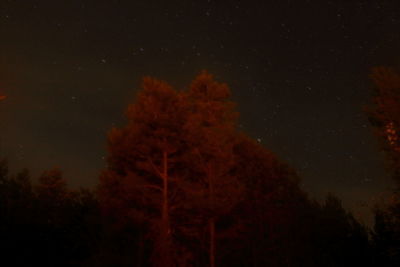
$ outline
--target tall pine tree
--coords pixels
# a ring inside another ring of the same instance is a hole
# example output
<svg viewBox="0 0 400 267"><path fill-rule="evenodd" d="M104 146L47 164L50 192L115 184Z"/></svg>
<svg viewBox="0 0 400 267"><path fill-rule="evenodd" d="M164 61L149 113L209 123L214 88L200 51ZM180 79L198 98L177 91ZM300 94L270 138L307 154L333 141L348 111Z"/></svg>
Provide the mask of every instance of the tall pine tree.
<svg viewBox="0 0 400 267"><path fill-rule="evenodd" d="M128 125L119 129L113 129L108 136L109 146L108 169L102 173L99 191L102 203L105 210L119 213L119 219L136 220L148 225L154 241L153 262L155 266L173 266L172 245L171 211L176 206L179 192L174 184L175 174L179 168L179 158L184 145L182 141L182 127L185 122L185 107L182 96L165 83L151 78L143 78L143 89L139 94L134 104L129 107L127 113Z"/></svg>

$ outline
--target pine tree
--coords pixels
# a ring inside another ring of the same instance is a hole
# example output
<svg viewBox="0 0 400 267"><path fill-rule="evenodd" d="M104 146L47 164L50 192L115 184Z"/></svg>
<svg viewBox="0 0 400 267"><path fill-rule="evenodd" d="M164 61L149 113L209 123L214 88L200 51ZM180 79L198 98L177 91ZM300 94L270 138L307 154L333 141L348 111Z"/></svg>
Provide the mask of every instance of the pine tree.
<svg viewBox="0 0 400 267"><path fill-rule="evenodd" d="M198 175L197 183L201 189L197 191L198 200L203 204L200 205L208 210L205 217L207 221L209 238L208 239L209 246L208 250L209 260L209 266L214 267L216 263L217 248L216 247L218 235L216 225L218 219L225 215L239 202L242 191L242 187L233 171L235 164L235 157L233 149L236 141L235 123L237 115L233 108L233 103L229 101L230 92L228 86L224 84L216 82L211 75L204 71L196 77L189 88L188 97L190 104L190 117L186 126L187 134L187 142L190 147L192 155L192 167L195 168ZM195 199L193 194L190 199ZM190 190L184 190L190 193Z"/></svg>
<svg viewBox="0 0 400 267"><path fill-rule="evenodd" d="M164 82L149 78L143 78L143 89L139 94L134 104L129 107L127 113L128 125L119 129L113 129L108 136L109 146L108 168L102 175L99 190L103 207L114 212L120 212L119 217L125 217L128 221L133 220L150 226L154 241L153 264L157 266L173 266L172 252L173 240L173 230L171 224L171 212L178 204L178 189L175 185L176 174L179 170L179 161L184 145L182 141L182 127L185 123L185 106L181 95Z"/></svg>

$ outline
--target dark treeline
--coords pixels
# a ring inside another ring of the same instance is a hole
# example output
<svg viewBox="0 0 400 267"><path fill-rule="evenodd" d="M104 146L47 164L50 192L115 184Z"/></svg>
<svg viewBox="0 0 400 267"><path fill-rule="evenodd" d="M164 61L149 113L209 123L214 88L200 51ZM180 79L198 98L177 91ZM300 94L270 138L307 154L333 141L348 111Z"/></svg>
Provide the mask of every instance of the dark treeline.
<svg viewBox="0 0 400 267"><path fill-rule="evenodd" d="M29 172L24 170L17 174L9 174L5 159L0 163L0 241L2 260L16 266L270 266L399 266L400 250L400 206L394 202L390 206L376 210L374 229L369 229L357 221L352 214L345 210L337 197L329 194L322 203L312 200L299 187L300 179L294 170L261 145L237 130L236 124L237 114L234 105L229 99L229 87L213 80L212 76L203 71L191 84L187 90L178 91L163 82L148 78L143 80L143 89L126 112L128 122L126 126L110 130L108 137L108 166L100 175L98 187L93 191L85 189L75 191L68 188L60 170L54 169L44 172L33 185ZM371 108L369 115L379 131L379 118L375 115L376 109Z"/></svg>
<svg viewBox="0 0 400 267"><path fill-rule="evenodd" d="M32 185L27 170L15 175L8 175L6 162L2 161L1 165L0 190L0 202L1 212L0 231L2 260L13 263L17 266L39 265L46 266L149 266L156 240L148 231L148 225L134 221L129 221L116 223L114 218L102 215L99 203L94 193L87 190L73 191L67 189L59 171L54 170L43 173L38 184ZM216 226L219 233L217 243L218 253L216 259L216 266L347 266L361 263L372 266L373 252L366 228L359 224L352 215L344 210L339 199L329 195L322 204L312 201L295 188L274 188L276 194L282 194L272 199L250 196L234 211L220 219ZM181 246L189 246L178 250L182 253L175 256L182 259L193 253L197 254L191 263L184 263L188 266L208 266L207 241L204 233L191 233L197 238L179 240ZM383 239L386 233L376 237Z"/></svg>

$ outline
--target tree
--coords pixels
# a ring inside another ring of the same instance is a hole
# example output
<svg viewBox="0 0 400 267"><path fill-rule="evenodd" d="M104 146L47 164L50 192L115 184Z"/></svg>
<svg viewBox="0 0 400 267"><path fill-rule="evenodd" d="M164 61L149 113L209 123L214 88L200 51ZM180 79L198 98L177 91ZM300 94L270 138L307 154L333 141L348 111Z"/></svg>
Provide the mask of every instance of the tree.
<svg viewBox="0 0 400 267"><path fill-rule="evenodd" d="M163 82L148 77L143 79L142 89L133 105L129 106L127 113L128 125L120 129L113 129L108 136L109 146L108 169L102 174L99 188L100 200L106 210L120 213L117 217L148 224L152 231L154 241L153 263L158 266L172 266L172 246L171 211L177 208L179 189L174 185L175 174L179 172L180 157L184 146L182 136L186 113L182 95Z"/></svg>
<svg viewBox="0 0 400 267"><path fill-rule="evenodd" d="M39 197L40 198L44 199L53 205L57 205L65 199L67 198L67 189L66 182L62 176L61 169L56 168L43 172L39 179L39 183L36 187L36 191Z"/></svg>
<svg viewBox="0 0 400 267"><path fill-rule="evenodd" d="M307 199L299 187L299 178L294 170L280 160L272 153L266 149L259 143L244 135L240 135L234 149L236 159L235 170L239 180L244 187L244 196L235 211L235 220L240 220L240 235L231 241L231 246L236 243L236 247L232 248L226 259L233 258L232 263L242 260L241 265L264 266L287 266L297 261L294 254L305 247L305 240L302 235L304 231L298 231L303 220L299 215L308 205ZM298 255L303 254L299 251Z"/></svg>
<svg viewBox="0 0 400 267"><path fill-rule="evenodd" d="M400 205L397 205L389 207L385 209L375 209L375 222L372 234L372 238L375 255L375 261L376 265L383 266L398 266L400 263L400 215L399 217L400 212L392 209L399 209Z"/></svg>
<svg viewBox="0 0 400 267"><path fill-rule="evenodd" d="M237 140L235 129L235 124L237 115L233 108L233 103L229 101L230 91L226 84L216 82L211 75L204 71L195 78L190 87L187 96L189 100L190 106L189 118L185 128L187 132L186 138L186 142L190 147L192 156L189 163L198 175L198 179L192 182L190 186L193 187L193 183L197 183L197 188L201 188L196 193L191 195L190 199L195 199L195 195L200 199L202 207L208 209L205 217L208 225L209 241L208 239L209 247L208 251L209 259L209 266L214 267L216 260L216 246L217 242L216 223L218 219L225 215L239 202L242 189L235 173L233 172L235 164L235 155L233 149ZM186 189L187 194L194 190Z"/></svg>
<svg viewBox="0 0 400 267"><path fill-rule="evenodd" d="M385 150L391 165L394 171L394 178L400 187L400 104L400 76L394 69L386 67L377 67L372 69L371 78L374 83L374 92L373 103L367 110L370 121L375 130L375 134L379 137L383 148Z"/></svg>

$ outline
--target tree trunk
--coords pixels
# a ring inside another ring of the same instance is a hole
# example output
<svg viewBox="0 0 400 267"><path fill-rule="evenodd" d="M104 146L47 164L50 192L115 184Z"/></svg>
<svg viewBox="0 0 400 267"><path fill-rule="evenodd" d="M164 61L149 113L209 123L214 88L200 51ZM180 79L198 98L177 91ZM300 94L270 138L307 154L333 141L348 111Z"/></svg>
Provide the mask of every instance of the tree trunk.
<svg viewBox="0 0 400 267"><path fill-rule="evenodd" d="M169 239L170 231L169 209L168 196L168 156L166 150L163 153L163 170L162 174L163 182L163 197L162 204L161 227L161 251L162 266L172 266L170 248L170 237Z"/></svg>
<svg viewBox="0 0 400 267"><path fill-rule="evenodd" d="M138 267L142 266L143 259L144 253L144 243L143 234L141 231L139 234L139 247L136 256L136 266Z"/></svg>
<svg viewBox="0 0 400 267"><path fill-rule="evenodd" d="M210 267L215 267L215 255L216 251L215 238L215 228L214 199L214 186L213 182L212 175L211 173L208 173L209 181L209 199L210 203L209 204L212 211L212 214L210 219L209 220L209 224L210 244L210 249L209 253L210 263Z"/></svg>
<svg viewBox="0 0 400 267"><path fill-rule="evenodd" d="M164 150L163 155L163 197L162 216L162 221L164 225L164 229L167 237L169 234L170 227L169 224L169 219L168 200L168 156L166 152Z"/></svg>
<svg viewBox="0 0 400 267"><path fill-rule="evenodd" d="M211 218L209 221L209 226L210 240L209 257L210 263L210 267L215 267L215 222L214 218Z"/></svg>

